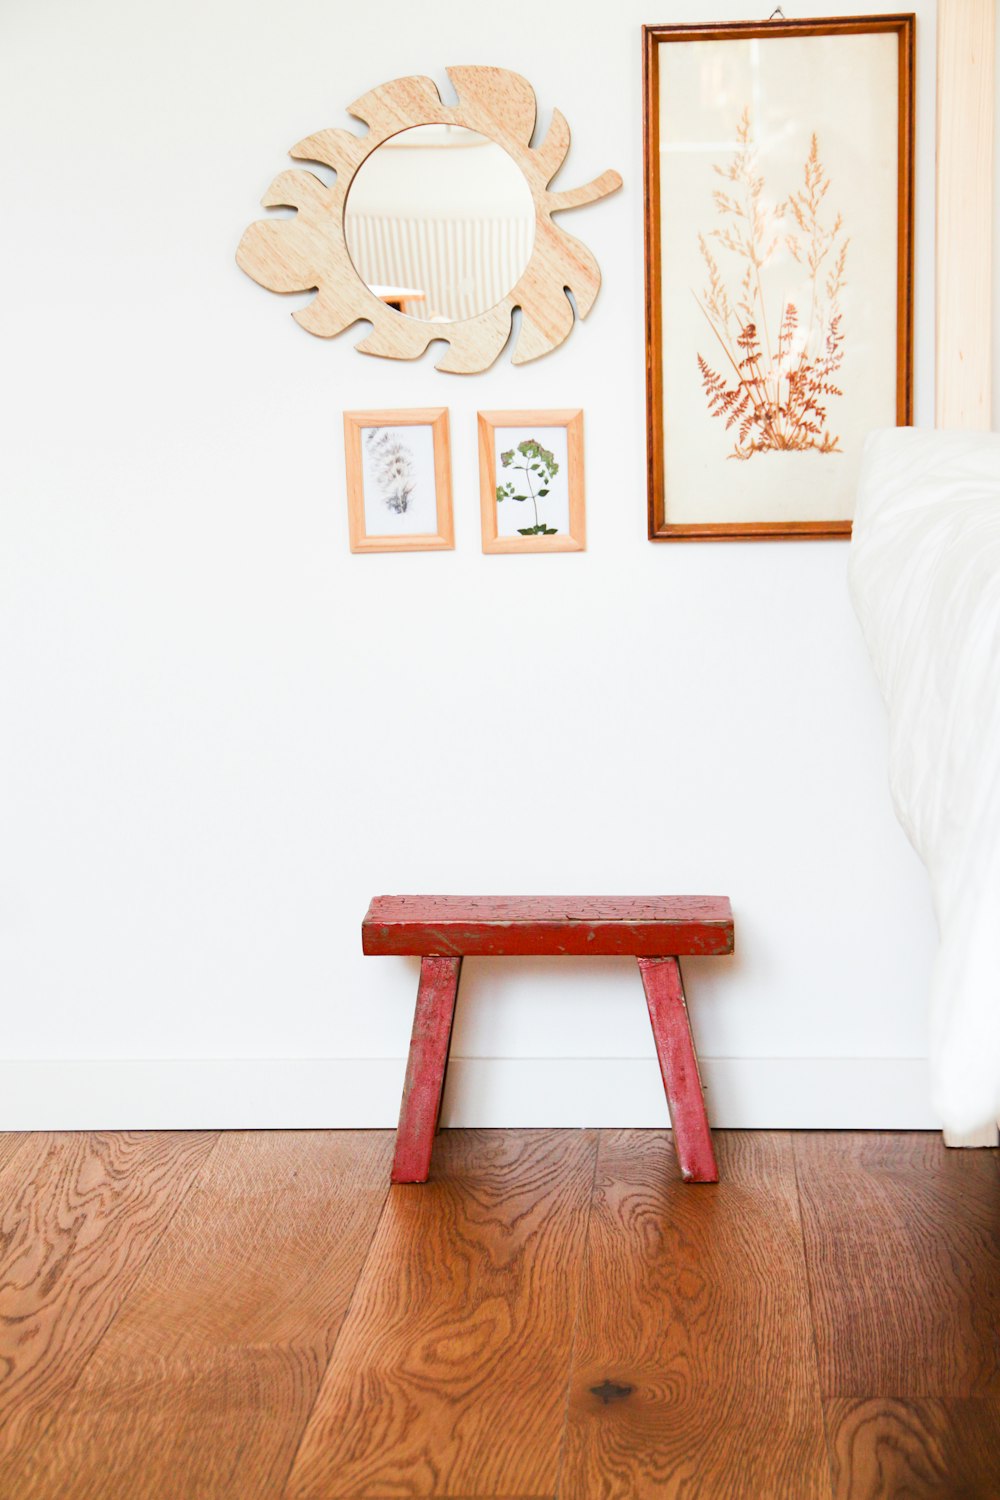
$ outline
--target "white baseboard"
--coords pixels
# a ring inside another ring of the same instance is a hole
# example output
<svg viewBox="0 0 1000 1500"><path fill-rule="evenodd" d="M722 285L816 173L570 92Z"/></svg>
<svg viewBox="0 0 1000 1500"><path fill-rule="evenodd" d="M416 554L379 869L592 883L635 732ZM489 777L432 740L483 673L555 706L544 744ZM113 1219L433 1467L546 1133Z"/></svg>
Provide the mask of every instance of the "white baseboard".
<svg viewBox="0 0 1000 1500"><path fill-rule="evenodd" d="M147 1059L143 1060L29 1060L0 1062L0 1130L259 1128L382 1128L396 1125L405 1064L403 1059ZM936 1129L939 1125L930 1108L927 1062L923 1059L711 1058L701 1060L711 1123L729 1128ZM668 1118L655 1059L455 1058L450 1063L442 1123L449 1126L502 1127L663 1127Z"/></svg>

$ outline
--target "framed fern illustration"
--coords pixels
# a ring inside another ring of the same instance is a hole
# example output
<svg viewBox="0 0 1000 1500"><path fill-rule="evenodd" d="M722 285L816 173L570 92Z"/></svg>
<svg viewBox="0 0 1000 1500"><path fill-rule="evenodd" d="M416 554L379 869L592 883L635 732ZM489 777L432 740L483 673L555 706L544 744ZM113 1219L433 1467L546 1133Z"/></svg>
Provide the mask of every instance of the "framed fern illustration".
<svg viewBox="0 0 1000 1500"><path fill-rule="evenodd" d="M862 444L871 428L909 423L912 409L912 233L914 16L897 14L820 20L644 27L645 105L648 496L651 540L849 536Z"/></svg>
<svg viewBox="0 0 1000 1500"><path fill-rule="evenodd" d="M536 411L482 411L478 412L482 543L484 553L551 552L583 551L586 546L583 451L583 411L578 409Z"/></svg>
<svg viewBox="0 0 1000 1500"><path fill-rule="evenodd" d="M349 411L344 413L345 451L351 552L452 550L454 546L449 425L447 407L390 411Z"/></svg>

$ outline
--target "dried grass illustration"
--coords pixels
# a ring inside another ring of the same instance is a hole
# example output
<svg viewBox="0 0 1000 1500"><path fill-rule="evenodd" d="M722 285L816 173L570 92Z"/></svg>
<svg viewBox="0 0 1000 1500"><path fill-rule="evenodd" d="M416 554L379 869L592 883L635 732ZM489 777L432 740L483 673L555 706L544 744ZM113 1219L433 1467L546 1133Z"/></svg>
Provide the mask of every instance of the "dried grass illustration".
<svg viewBox="0 0 1000 1500"><path fill-rule="evenodd" d="M699 352L698 365L710 412L724 420L726 430L736 429L736 443L729 457L746 460L758 453L785 451L840 452L839 439L828 427L828 401L844 394L834 379L845 355L840 294L844 287L848 243L841 214L827 215L824 203L831 184L821 162L817 135L813 133L800 187L783 202L768 205L747 107L737 127L737 149L728 166L713 165L727 185L712 194L723 225L698 238L708 275L707 286L694 296L727 359L722 374ZM797 278L807 289L808 313L783 292L777 300L777 318L769 320L762 273L784 252L802 269ZM736 279L728 281L720 268L721 250Z"/></svg>

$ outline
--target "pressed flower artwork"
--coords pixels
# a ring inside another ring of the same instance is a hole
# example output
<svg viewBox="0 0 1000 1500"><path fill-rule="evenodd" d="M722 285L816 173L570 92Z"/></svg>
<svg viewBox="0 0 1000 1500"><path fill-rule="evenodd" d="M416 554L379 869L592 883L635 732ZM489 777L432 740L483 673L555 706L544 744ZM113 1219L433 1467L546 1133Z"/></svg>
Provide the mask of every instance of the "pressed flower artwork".
<svg viewBox="0 0 1000 1500"><path fill-rule="evenodd" d="M645 28L647 115L647 367L650 537L849 535L863 440L872 428L908 422L911 409L912 17L894 15L836 20Z"/></svg>
<svg viewBox="0 0 1000 1500"><path fill-rule="evenodd" d="M422 454L424 473L419 477L417 450L427 446L418 439L428 433L428 429L414 429L412 433L396 427L370 427L363 430L364 453L366 469L366 520L382 504L396 516L409 515L411 523L433 486L428 483L427 458L426 451Z"/></svg>
<svg viewBox="0 0 1000 1500"><path fill-rule="evenodd" d="M487 552L552 551L581 551L585 545L583 475L583 413L577 410L526 412L479 412L479 422L483 550Z"/></svg>
<svg viewBox="0 0 1000 1500"><path fill-rule="evenodd" d="M539 505L551 496L560 467L552 451L544 447L535 436L521 440L514 446L500 452L499 461L504 475L511 475L495 488L497 506L506 501L511 502L507 510L530 502L534 523L516 529L519 536L544 535L559 535L559 526L551 526L539 517Z"/></svg>
<svg viewBox="0 0 1000 1500"><path fill-rule="evenodd" d="M829 419L830 403L845 394L835 381L844 358L841 295L846 283L847 238L842 213L823 212L831 184L820 160L817 134L813 133L800 187L781 202L770 202L752 138L749 105L736 128L737 148L729 163L714 168L727 185L713 194L722 225L698 237L708 281L696 298L717 345L708 343L712 364L699 350L697 362L709 410L733 436L729 457L744 461L759 453L814 450L826 454L843 452ZM768 307L761 275L782 244L796 264L807 269L807 305L801 314L795 300L784 295Z"/></svg>
<svg viewBox="0 0 1000 1500"><path fill-rule="evenodd" d="M389 412L348 412L344 414L345 448L351 544L352 551L439 550L453 547L448 419L445 408Z"/></svg>

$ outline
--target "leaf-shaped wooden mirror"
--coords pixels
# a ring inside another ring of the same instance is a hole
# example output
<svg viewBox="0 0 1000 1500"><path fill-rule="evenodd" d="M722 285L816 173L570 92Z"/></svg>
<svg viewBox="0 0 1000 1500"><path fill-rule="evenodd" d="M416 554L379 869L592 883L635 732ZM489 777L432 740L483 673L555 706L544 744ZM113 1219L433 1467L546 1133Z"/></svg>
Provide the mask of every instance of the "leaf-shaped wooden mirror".
<svg viewBox="0 0 1000 1500"><path fill-rule="evenodd" d="M531 85L514 73L485 66L447 69L459 103L446 106L431 78L409 77L383 84L351 105L349 113L369 127L364 136L345 130L323 130L298 143L290 153L296 159L321 163L337 173L331 186L304 169L281 172L262 200L265 207L294 207L294 217L261 219L246 230L237 252L237 263L254 281L275 292L318 291L315 298L292 315L305 330L331 338L360 320L373 329L357 346L362 352L398 359L416 359L433 340L446 340L450 347L436 368L453 373L475 373L490 367L508 341L515 306L523 313L512 362L525 364L563 343L577 317L587 316L600 286L600 271L590 251L555 224L552 214L599 200L622 186L619 174L611 170L578 189L550 192L548 186L568 154L569 126L557 110L541 146L531 149L537 106Z"/></svg>

